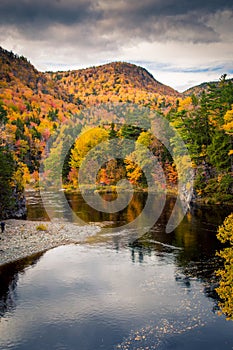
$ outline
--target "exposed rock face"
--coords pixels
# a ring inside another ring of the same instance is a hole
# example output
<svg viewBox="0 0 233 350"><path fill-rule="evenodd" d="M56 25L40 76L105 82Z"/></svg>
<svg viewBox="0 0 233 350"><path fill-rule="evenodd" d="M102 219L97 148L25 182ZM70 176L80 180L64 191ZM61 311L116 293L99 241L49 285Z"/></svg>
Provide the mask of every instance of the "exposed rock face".
<svg viewBox="0 0 233 350"><path fill-rule="evenodd" d="M24 195L23 195L16 197L16 207L13 213L12 212L12 217L15 218L22 219L26 219L27 212L26 203L26 199Z"/></svg>
<svg viewBox="0 0 233 350"><path fill-rule="evenodd" d="M26 219L27 212L26 203L26 199L23 193L21 192L17 192L15 189L12 195L12 201L14 204L7 209L5 211L3 214L3 219L8 219L12 218L19 219Z"/></svg>

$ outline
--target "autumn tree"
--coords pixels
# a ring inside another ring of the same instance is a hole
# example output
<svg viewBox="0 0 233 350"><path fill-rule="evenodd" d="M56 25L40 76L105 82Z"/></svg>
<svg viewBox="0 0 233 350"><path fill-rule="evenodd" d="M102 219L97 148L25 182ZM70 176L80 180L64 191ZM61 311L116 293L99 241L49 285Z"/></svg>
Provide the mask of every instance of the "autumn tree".
<svg viewBox="0 0 233 350"><path fill-rule="evenodd" d="M232 265L233 259L233 214L230 214L224 221L223 225L219 227L217 236L221 243L228 244L228 247L221 250L218 254L224 261L224 269L218 270L217 274L220 278L219 286L216 290L221 300L219 304L221 311L225 314L228 319L233 319L233 263Z"/></svg>
<svg viewBox="0 0 233 350"><path fill-rule="evenodd" d="M71 168L73 168L77 170L79 169L83 161L88 154L93 148L99 144L108 140L109 132L103 128L99 127L94 127L96 128L85 129L85 128L77 139L74 145L74 147L71 151L71 158L70 162ZM86 172L91 171L91 166L90 161L94 160L98 161L99 157L101 157L102 156L101 151L99 155L98 151L93 151L92 155L91 160L84 165L88 168L86 168Z"/></svg>

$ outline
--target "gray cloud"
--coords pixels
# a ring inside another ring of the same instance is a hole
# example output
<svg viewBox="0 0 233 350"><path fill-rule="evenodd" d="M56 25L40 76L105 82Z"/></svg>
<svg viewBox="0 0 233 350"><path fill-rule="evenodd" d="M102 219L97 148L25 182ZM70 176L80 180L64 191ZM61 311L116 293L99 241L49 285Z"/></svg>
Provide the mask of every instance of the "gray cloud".
<svg viewBox="0 0 233 350"><path fill-rule="evenodd" d="M81 23L91 18L98 19L98 10L94 8L94 3L90 0L80 0L76 1L68 0L69 1L61 0L50 0L49 2L46 0L2 0L0 4L0 9L1 23L12 24L18 26L22 26L30 24L32 27L37 26L49 26L53 23L58 23L67 25L71 25L77 23Z"/></svg>
<svg viewBox="0 0 233 350"><path fill-rule="evenodd" d="M232 60L233 4L232 0L142 0L16 0L0 0L0 45L7 49L28 57L39 70L73 69L118 60L125 60L132 62L136 60L153 62L152 73L158 74L162 72L161 78L157 77L157 79L173 86L173 80L180 81L185 79L188 73L191 80L196 79L193 74L198 74L200 79L209 80L210 71L199 73L192 73L184 72L184 68L195 67L203 69L221 66L227 67L226 72L232 72ZM164 68L159 65L168 64L174 72L173 76ZM186 76L179 74L182 69ZM147 64L145 68L151 69Z"/></svg>
<svg viewBox="0 0 233 350"><path fill-rule="evenodd" d="M106 0L52 0L48 2L47 0L2 0L0 3L0 17L2 25L15 27L21 34L32 38L36 37L40 39L48 35L48 30L53 29L59 26L63 26L63 33L68 41L79 40L92 40L94 36L98 43L100 37L105 45L108 39L114 39L119 45L124 39L131 40L137 38L142 38L145 40L185 40L195 42L217 42L220 38L213 28L205 24L203 18L218 11L228 10L233 8L232 1L210 0L206 1L196 0L197 1L183 0L178 1L172 0L146 0L142 1L128 0L124 1Z"/></svg>

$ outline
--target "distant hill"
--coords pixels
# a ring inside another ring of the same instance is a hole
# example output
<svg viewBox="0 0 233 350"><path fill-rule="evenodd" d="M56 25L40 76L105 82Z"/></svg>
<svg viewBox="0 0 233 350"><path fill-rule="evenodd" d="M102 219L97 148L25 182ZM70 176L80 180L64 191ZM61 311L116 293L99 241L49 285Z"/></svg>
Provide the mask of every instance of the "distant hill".
<svg viewBox="0 0 233 350"><path fill-rule="evenodd" d="M198 85L190 88L184 91L183 94L185 96L189 96L195 94L193 95L199 96L203 93L201 92L208 92L210 84L211 86L215 85L215 86L219 84L219 81L213 81L209 82L205 82ZM228 80L233 82L233 79L228 79Z"/></svg>
<svg viewBox="0 0 233 350"><path fill-rule="evenodd" d="M0 47L0 76L1 82L5 81L12 86L16 83L20 82L35 90L37 84L40 79L45 81L45 78L43 79L43 74L38 72L30 63L25 57L16 55L12 52L9 52Z"/></svg>
<svg viewBox="0 0 233 350"><path fill-rule="evenodd" d="M182 94L170 87L159 82L145 69L136 65L124 62L115 62L95 67L77 70L56 72L40 72L24 57L0 48L0 86L1 92L10 90L16 94L18 101L21 97L23 102L28 99L29 104L32 98L47 104L53 99L56 99L52 105L67 107L62 103L69 104L70 111L76 113L77 109L80 109L98 104L112 102L130 102L145 106L154 109L168 110Z"/></svg>
<svg viewBox="0 0 233 350"><path fill-rule="evenodd" d="M59 99L68 100L67 96L52 80L43 73L36 70L34 66L23 56L19 56L0 47L0 87L2 88L6 87L12 89L25 87L30 89L35 94L40 93L50 95L54 97Z"/></svg>
<svg viewBox="0 0 233 350"><path fill-rule="evenodd" d="M76 97L87 96L88 94L99 95L117 95L121 98L128 94L137 93L138 91L165 96L179 97L182 95L172 88L161 83L154 79L154 77L145 69L136 65L124 62L115 62L95 67L65 72L47 73L47 75L57 82L58 86L65 90L73 93Z"/></svg>
<svg viewBox="0 0 233 350"><path fill-rule="evenodd" d="M58 105L62 105L66 109L66 104L69 104L69 108L72 112L93 105L110 102L130 102L138 104L154 109L160 109L164 112L174 105L177 99L194 94L200 96L203 91L207 92L210 84L217 84L220 82L205 82L199 85L192 87L181 93L170 87L156 80L146 69L136 65L125 62L115 62L83 69L66 71L52 72L40 72L24 57L8 51L0 47L0 85L1 93L6 90L11 90L18 95L16 98L26 100L22 92L26 90L31 92L27 94L29 101L32 96L39 102L50 103L52 99L56 99Z"/></svg>

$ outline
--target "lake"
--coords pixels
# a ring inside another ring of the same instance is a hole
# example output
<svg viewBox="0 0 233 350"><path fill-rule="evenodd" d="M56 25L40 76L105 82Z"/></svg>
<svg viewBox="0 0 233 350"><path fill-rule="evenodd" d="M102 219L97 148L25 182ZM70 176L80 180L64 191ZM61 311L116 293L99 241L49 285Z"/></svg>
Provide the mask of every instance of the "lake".
<svg viewBox="0 0 233 350"><path fill-rule="evenodd" d="M80 194L68 195L70 205L83 221L101 223L103 230L79 245L62 246L0 268L0 349L34 350L49 349L59 350L138 349L217 349L233 349L233 323L218 313L218 297L214 289L216 285L215 271L222 265L215 252L223 248L216 238L217 227L233 208L214 206L198 206L188 212L178 227L172 233L165 233L165 227L174 205L174 198L168 197L163 211L156 223L145 233L136 235L133 229L119 229L136 217L145 205L146 194L139 193L134 195L128 207L117 213L101 213L87 205ZM38 195L32 194L28 198L28 218L34 220L48 218ZM59 206L55 209L58 219L62 209ZM111 194L106 194L105 200L111 201Z"/></svg>

